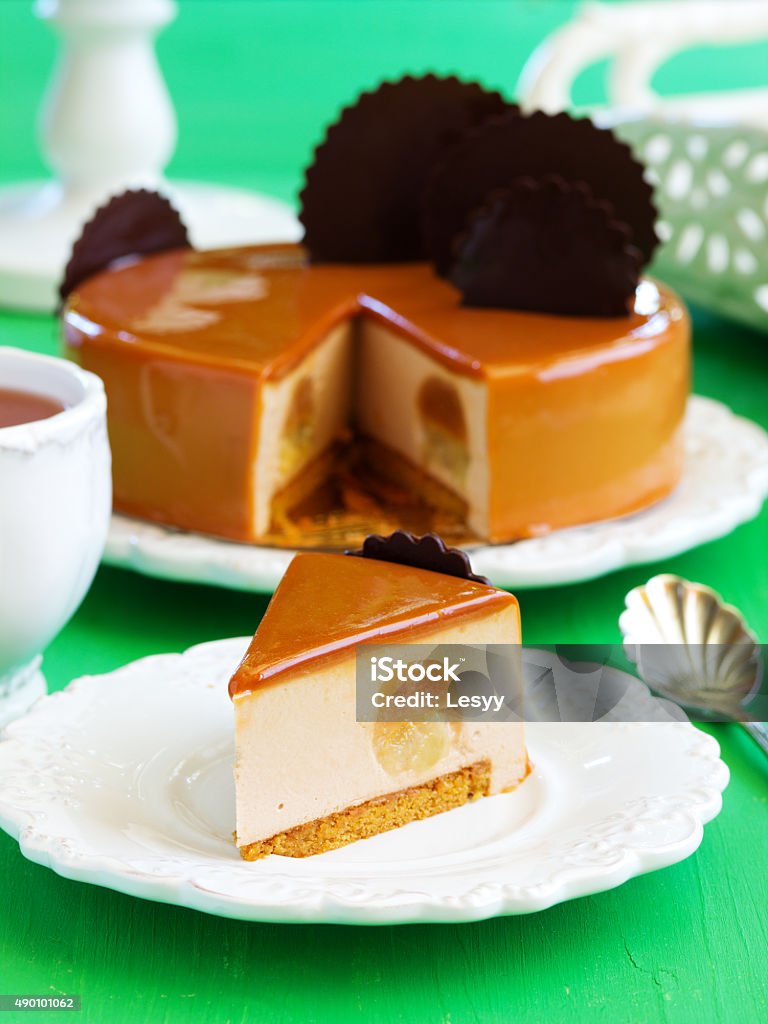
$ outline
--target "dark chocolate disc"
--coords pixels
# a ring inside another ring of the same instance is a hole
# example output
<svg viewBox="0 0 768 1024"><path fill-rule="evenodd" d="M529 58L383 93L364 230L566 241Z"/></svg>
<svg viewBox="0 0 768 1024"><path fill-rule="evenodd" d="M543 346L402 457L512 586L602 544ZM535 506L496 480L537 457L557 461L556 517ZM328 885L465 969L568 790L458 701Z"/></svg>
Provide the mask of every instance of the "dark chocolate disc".
<svg viewBox="0 0 768 1024"><path fill-rule="evenodd" d="M455 261L450 273L450 279L462 293L465 306L508 308L566 315L606 317L627 315L639 279L641 258L638 250L630 243L630 228L616 220L611 204L596 201L586 183L567 183L554 175L540 179L520 178L508 188L492 193L487 203L471 215L464 234L457 241Z"/></svg>
<svg viewBox="0 0 768 1024"><path fill-rule="evenodd" d="M517 178L528 176L538 179L547 174L558 175L567 181L587 183L597 199L610 201L618 219L630 227L633 242L645 261L649 259L658 241L655 231L656 209L653 202L651 185L645 181L641 164L635 160L630 149L609 130L597 128L589 119L575 119L564 113L549 115L539 111L527 116L513 112L491 120L466 134L435 167L425 188L423 208L423 231L426 248L439 273L446 276L453 263L455 239L464 228L470 213L483 204L492 190L506 187Z"/></svg>
<svg viewBox="0 0 768 1024"><path fill-rule="evenodd" d="M156 192L142 189L123 193L113 197L95 213L91 220L85 225L79 238L75 243L59 291L60 296L63 301L82 281L104 269L120 258L190 247L187 230L176 210L168 200Z"/></svg>
<svg viewBox="0 0 768 1024"><path fill-rule="evenodd" d="M305 230L304 243L313 262L345 262L356 263L411 261L425 258L420 225L420 202L425 180L435 161L469 129L502 112L509 106L499 93L456 78L428 75L418 78L407 76L398 81L382 83L375 91L363 93L355 103L345 109L316 150L301 195L301 220Z"/></svg>
<svg viewBox="0 0 768 1024"><path fill-rule="evenodd" d="M347 555L385 561L444 574L482 584L491 585L487 578L473 573L469 559L466 553L460 549L447 547L442 539L434 534L427 534L420 537L398 530L388 536L370 535L364 540L362 549L358 551L346 551Z"/></svg>

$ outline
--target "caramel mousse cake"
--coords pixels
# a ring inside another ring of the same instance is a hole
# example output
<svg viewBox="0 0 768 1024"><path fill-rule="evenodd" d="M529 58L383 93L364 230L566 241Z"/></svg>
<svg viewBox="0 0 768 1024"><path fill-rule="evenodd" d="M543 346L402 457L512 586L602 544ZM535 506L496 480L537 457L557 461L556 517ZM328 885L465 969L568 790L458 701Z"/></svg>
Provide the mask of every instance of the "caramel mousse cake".
<svg viewBox="0 0 768 1024"><path fill-rule="evenodd" d="M651 189L628 148L609 132L565 115L527 114L480 86L429 76L384 85L345 110L315 154L302 195L303 243L195 252L175 211L156 193L126 192L99 211L76 245L62 286L64 335L68 353L103 379L107 388L116 508L127 514L241 541L301 542L294 525L341 466L382 482L384 499L374 512L399 519L403 495L474 537L498 542L636 511L667 495L679 479L682 462L681 426L689 387L689 323L683 304L671 290L641 273L656 243ZM338 514L351 512L341 487Z"/></svg>
<svg viewBox="0 0 768 1024"><path fill-rule="evenodd" d="M229 687L235 711L236 763L236 843L244 860L255 860L273 853L296 858L321 853L463 805L476 798L511 791L526 777L529 769L522 722L356 721L356 648L365 643L462 644L515 644L521 642L517 599L471 573L467 556L430 535L419 539L398 531L388 538L370 537L357 554L298 553L291 562Z"/></svg>

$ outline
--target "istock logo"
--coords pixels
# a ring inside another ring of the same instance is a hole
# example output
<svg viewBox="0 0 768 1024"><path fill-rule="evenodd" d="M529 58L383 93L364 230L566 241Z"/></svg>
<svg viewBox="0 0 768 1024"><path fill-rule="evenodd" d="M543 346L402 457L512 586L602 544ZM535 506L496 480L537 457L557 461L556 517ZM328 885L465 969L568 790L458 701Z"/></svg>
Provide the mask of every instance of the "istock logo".
<svg viewBox="0 0 768 1024"><path fill-rule="evenodd" d="M384 683L395 681L416 683L427 681L435 683L443 683L460 682L459 671L461 666L459 662L451 663L447 657L443 657L442 661L414 662L407 662L400 658L396 659L390 656L374 657L370 658L371 674L371 682Z"/></svg>
<svg viewBox="0 0 768 1024"><path fill-rule="evenodd" d="M519 667L519 645L454 644L406 644L361 644L356 651L356 719L361 722L486 722L518 719L522 703L522 682Z"/></svg>

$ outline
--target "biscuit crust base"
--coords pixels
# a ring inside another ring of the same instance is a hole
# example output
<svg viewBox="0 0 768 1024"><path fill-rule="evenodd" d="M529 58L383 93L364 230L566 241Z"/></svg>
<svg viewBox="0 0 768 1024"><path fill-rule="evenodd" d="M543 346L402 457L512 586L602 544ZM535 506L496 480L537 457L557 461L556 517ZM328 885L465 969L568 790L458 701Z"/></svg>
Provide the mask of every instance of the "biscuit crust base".
<svg viewBox="0 0 768 1024"><path fill-rule="evenodd" d="M472 539L467 525L468 505L463 499L400 454L381 443L357 435L353 440L339 441L311 460L272 499L270 529L257 538L258 543L278 547L342 549L357 546L371 533L387 534L397 527L417 533L437 532L445 539L457 544Z"/></svg>
<svg viewBox="0 0 768 1024"><path fill-rule="evenodd" d="M343 846L461 806L490 793L491 765L487 759L429 781L421 785L395 792L294 827L269 838L239 847L243 859L253 861L272 854L290 857L305 857L329 851Z"/></svg>

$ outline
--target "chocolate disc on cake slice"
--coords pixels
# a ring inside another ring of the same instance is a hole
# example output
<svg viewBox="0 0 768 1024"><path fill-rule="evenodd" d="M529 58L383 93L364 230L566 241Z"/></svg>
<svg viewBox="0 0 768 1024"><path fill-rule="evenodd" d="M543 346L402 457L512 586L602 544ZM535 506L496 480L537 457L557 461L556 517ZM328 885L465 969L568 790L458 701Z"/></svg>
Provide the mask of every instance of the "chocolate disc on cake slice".
<svg viewBox="0 0 768 1024"><path fill-rule="evenodd" d="M631 231L617 220L609 203L598 203L585 183L570 184L555 176L545 176L539 180L528 177L516 180L510 187L494 192L483 207L471 214L465 231L458 239L450 279L462 293L466 306L529 310L575 316L626 316L639 280L641 258L638 250L630 243Z"/></svg>
<svg viewBox="0 0 768 1024"><path fill-rule="evenodd" d="M427 176L436 160L465 135L466 131L510 107L498 92L488 90L478 84L430 74L420 78L407 76L398 81L382 83L375 91L363 93L353 105L345 108L315 152L301 196L300 218L305 230L304 243L313 262L392 262L424 259L420 225L420 199Z"/></svg>
<svg viewBox="0 0 768 1024"><path fill-rule="evenodd" d="M388 536L368 535L359 551L347 551L348 555L404 565L444 574L478 583L491 584L487 577L473 573L468 555L461 549L446 546L442 538L434 534L428 534L418 537L405 531L397 530Z"/></svg>
<svg viewBox="0 0 768 1024"><path fill-rule="evenodd" d="M520 643L519 605L513 595L463 576L410 564L421 539L395 538L387 553L402 550L406 565L388 559L313 553L295 555L275 593L245 657L229 684L235 712L236 762L236 841L243 859L254 860L270 854L299 857L320 853L456 807L474 799L515 789L528 773L523 724L513 721L468 722L439 720L405 722L383 715L376 721L357 721L356 652L359 644L463 645ZM422 548L452 571L457 559L433 538ZM379 537L375 546L380 554L388 541Z"/></svg>
<svg viewBox="0 0 768 1024"><path fill-rule="evenodd" d="M465 231L470 214L485 204L492 190L509 187L517 179L527 176L537 179L553 174L572 184L586 183L596 201L608 201L615 212L615 218L629 227L632 243L640 251L644 263L649 260L658 241L655 230L656 209L653 203L652 188L628 146L618 140L610 130L597 128L589 119L576 119L564 113L553 115L538 112L528 115L512 112L486 122L465 135L434 168L424 193L422 220L426 250L441 276L449 274L454 260L456 239Z"/></svg>

